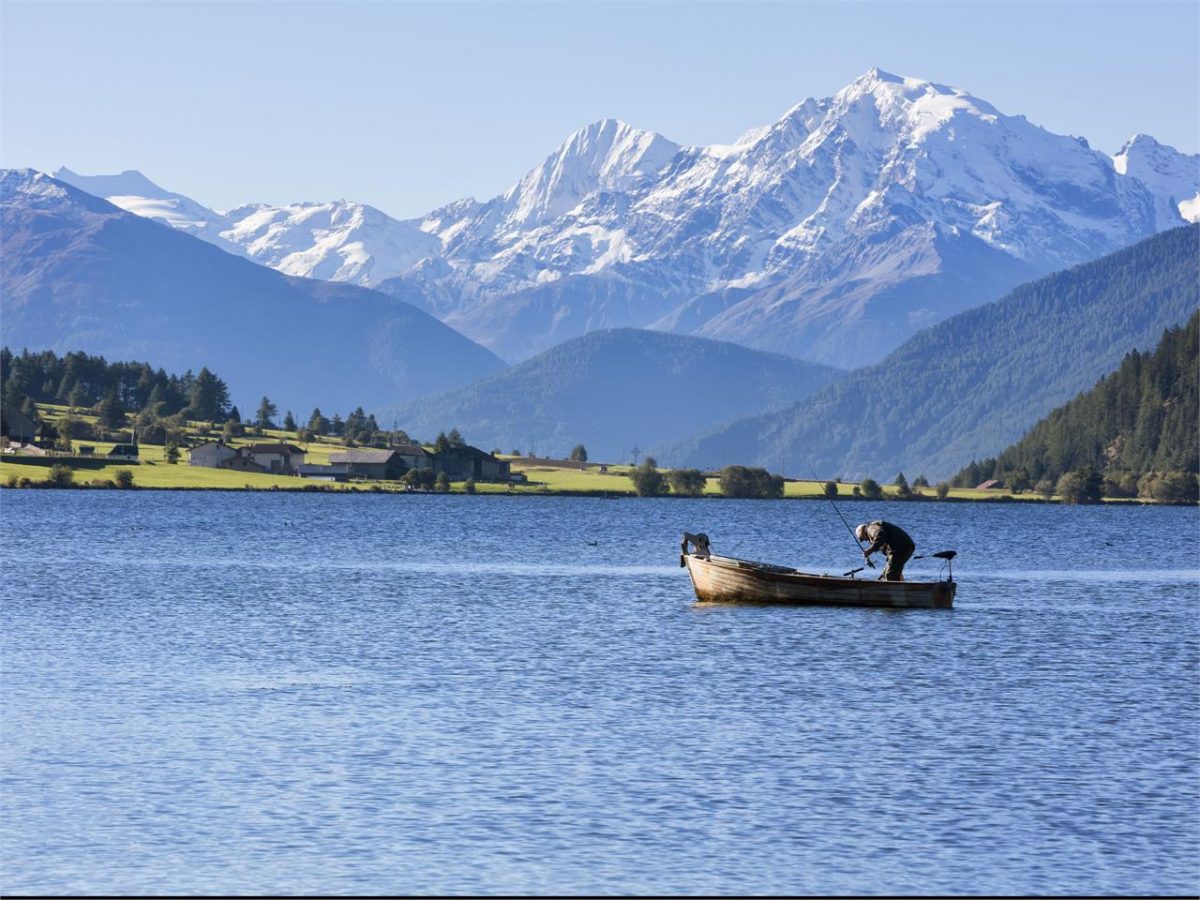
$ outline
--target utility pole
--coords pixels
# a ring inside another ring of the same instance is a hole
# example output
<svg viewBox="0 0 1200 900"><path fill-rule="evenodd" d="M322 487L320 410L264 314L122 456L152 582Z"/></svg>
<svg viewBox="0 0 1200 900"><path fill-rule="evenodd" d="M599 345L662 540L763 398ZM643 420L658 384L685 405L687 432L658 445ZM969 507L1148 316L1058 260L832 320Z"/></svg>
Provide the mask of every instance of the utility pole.
<svg viewBox="0 0 1200 900"><path fill-rule="evenodd" d="M637 465L638 457L641 453L640 449L635 445L631 452L634 467L638 466Z"/></svg>

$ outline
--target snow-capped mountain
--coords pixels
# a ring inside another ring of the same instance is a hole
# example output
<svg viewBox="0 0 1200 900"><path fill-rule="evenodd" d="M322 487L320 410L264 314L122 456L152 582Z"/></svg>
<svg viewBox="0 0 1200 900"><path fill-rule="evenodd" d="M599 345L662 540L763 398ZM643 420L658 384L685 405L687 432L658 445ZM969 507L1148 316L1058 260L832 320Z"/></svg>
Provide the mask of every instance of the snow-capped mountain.
<svg viewBox="0 0 1200 900"><path fill-rule="evenodd" d="M183 195L165 190L136 170L127 170L117 175L85 176L63 167L52 174L53 178L93 195L104 198L114 205L129 212L155 220L210 242L235 255L245 255L237 245L223 239L219 233L224 220L220 214Z"/></svg>
<svg viewBox="0 0 1200 900"><path fill-rule="evenodd" d="M1200 222L1200 197L1197 193L1197 170L1200 166L1200 155L1186 156L1144 134L1137 134L1113 157L1117 173L1136 178L1149 188L1155 197L1156 223L1158 231L1177 226L1180 217L1189 222Z"/></svg>
<svg viewBox="0 0 1200 900"><path fill-rule="evenodd" d="M83 176L62 167L52 177L98 196L127 211L156 220L203 239L231 253L247 257L287 274L368 286L407 272L420 260L441 255L441 241L421 231L415 222L401 222L366 204L342 200L328 203L304 203L280 207L261 204L247 204L225 213L212 210L183 195L166 191L138 172L130 170L114 176Z"/></svg>
<svg viewBox="0 0 1200 900"><path fill-rule="evenodd" d="M329 410L361 404L375 410L465 385L506 368L501 360L425 312L395 298L357 285L291 277L129 212L72 186L34 170L0 170L0 312L4 341L11 346L69 351L82 349L114 359L145 359L176 371L208 365L249 397L266 394L299 412L317 405Z"/></svg>
<svg viewBox="0 0 1200 900"><path fill-rule="evenodd" d="M353 204L247 207L225 214L216 235L252 258L287 272L372 285L418 305L512 360L600 327L643 326L735 341L749 346L847 366L876 361L920 328L997 297L1020 281L1102 255L1169 227L1200 219L1200 156L1185 155L1140 134L1113 157L1000 110L958 88L872 69L830 98L801 102L772 125L751 130L732 144L684 148L655 133L607 119L580 130L503 195L486 202L462 200L405 223Z"/></svg>

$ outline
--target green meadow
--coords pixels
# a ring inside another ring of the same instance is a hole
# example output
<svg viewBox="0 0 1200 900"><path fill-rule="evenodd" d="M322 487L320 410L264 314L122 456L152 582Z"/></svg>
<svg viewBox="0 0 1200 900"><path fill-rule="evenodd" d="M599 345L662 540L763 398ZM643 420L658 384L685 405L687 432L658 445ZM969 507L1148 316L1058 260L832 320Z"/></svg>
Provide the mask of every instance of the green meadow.
<svg viewBox="0 0 1200 900"><path fill-rule="evenodd" d="M139 447L140 463L106 462L106 458L114 443L87 439L74 441L74 450L92 447L91 464L85 456L58 457L53 461L71 468L76 487L110 487L120 469L132 472L134 488L212 490L374 491L403 492L406 488L397 482L361 480L345 483L324 482L290 476L243 472L188 465L186 448L181 448L178 462L169 463L164 446L144 444ZM637 496L629 476L633 466L609 464L589 463L581 468L578 463L497 455L511 464L512 473L524 475L527 482L510 484L478 482L473 489L480 494L537 495ZM260 442L288 442L303 447L308 463L328 464L330 454L351 449L336 437L323 436L299 443L294 432L268 428L260 435L247 434L228 441L234 448ZM42 483L49 476L50 466L17 462L7 454L0 461L0 485L17 486L24 479ZM1030 492L1009 497L1000 492L952 488L947 498L954 500L989 500L1038 501L1041 496ZM785 480L785 499L824 499L824 481L803 479ZM188 422L184 431L190 444L218 438L219 434L206 423ZM69 414L68 407L38 403L39 415L51 421ZM708 477L704 486L703 496L722 496L717 477ZM839 484L838 499L852 499L853 483ZM896 499L897 489L892 485L882 485L885 499ZM75 410L74 417L93 424L96 417ZM465 493L466 483L451 483L451 493ZM926 500L936 500L932 487L922 490Z"/></svg>

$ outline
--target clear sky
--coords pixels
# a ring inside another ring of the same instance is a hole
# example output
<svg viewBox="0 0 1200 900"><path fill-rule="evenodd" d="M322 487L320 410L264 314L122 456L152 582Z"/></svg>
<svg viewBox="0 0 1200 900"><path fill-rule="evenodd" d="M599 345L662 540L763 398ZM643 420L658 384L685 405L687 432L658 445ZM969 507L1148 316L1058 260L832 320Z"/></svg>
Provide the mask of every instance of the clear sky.
<svg viewBox="0 0 1200 900"><path fill-rule="evenodd" d="M1111 152L1140 131L1190 153L1200 148L1200 2L846 2L470 3L332 2L83 2L0 0L0 165L100 174L135 168L165 187L219 209L251 201L276 203L344 198L369 202L396 216L414 216L464 195L485 198L499 194L581 125L612 116L686 144L728 143L750 127L768 123L806 96L826 97L871 67L955 85L1055 132L1085 136L1095 148Z"/></svg>

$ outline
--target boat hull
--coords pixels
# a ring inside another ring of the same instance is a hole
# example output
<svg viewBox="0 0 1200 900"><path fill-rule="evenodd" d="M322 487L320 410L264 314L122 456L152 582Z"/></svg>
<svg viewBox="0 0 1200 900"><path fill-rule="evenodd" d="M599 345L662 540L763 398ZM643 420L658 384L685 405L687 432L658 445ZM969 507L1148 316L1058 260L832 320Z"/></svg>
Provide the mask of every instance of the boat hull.
<svg viewBox="0 0 1200 900"><path fill-rule="evenodd" d="M685 554L683 558L690 575L697 598L702 602L726 603L745 602L889 608L949 609L953 606L956 584L952 581L929 582L860 580L850 577L807 574L790 569L726 557Z"/></svg>

